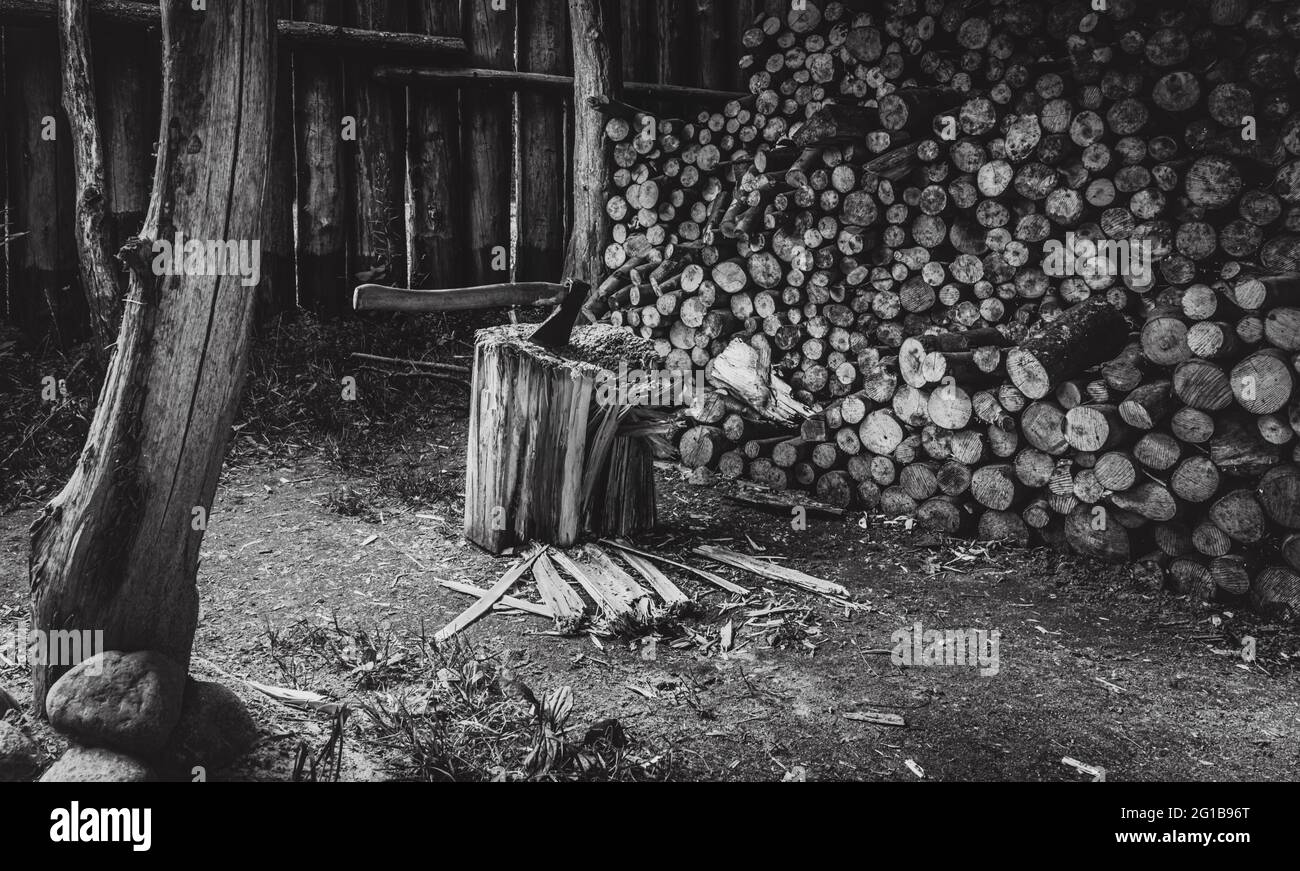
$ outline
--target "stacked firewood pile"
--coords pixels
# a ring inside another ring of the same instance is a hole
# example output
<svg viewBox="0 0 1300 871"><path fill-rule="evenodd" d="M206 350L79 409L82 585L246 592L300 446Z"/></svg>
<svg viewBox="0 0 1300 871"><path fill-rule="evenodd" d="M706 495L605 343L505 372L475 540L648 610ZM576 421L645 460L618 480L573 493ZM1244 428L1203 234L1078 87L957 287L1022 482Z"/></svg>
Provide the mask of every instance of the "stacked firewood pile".
<svg viewBox="0 0 1300 871"><path fill-rule="evenodd" d="M595 312L654 341L671 366L702 368L719 393L697 399L678 444L683 463L776 488L808 488L826 503L910 516L950 534L1066 544L1082 554L1120 560L1156 558L1179 590L1208 598L1250 594L1261 608L1300 612L1300 403L1292 401L1300 329L1300 2L1256 0L1066 0L893 0L862 11L810 1L781 15L762 15L744 35L751 96L683 122L612 107L607 129L616 190L607 201L613 229Z"/></svg>

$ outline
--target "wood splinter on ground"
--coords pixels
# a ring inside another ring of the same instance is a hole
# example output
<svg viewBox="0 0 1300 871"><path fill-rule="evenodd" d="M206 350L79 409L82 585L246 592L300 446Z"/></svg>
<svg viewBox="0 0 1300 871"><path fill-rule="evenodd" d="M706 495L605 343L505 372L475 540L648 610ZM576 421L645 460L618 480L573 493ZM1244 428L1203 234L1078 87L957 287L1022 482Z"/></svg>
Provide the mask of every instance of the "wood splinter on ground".
<svg viewBox="0 0 1300 871"><path fill-rule="evenodd" d="M618 548L624 552L655 560L687 571L732 594L746 596L750 594L751 590L724 578L712 572L682 563L663 556L635 548L625 542L606 539L601 539L601 543Z"/></svg>
<svg viewBox="0 0 1300 871"><path fill-rule="evenodd" d="M605 565L582 564L557 549L553 554L554 561L574 578L595 603L616 632L632 632L652 624L658 615L648 592L622 571L610 572Z"/></svg>
<svg viewBox="0 0 1300 871"><path fill-rule="evenodd" d="M537 549L512 567L479 599L435 634L435 642L440 645L488 612L500 600L541 554L546 550L542 547Z"/></svg>
<svg viewBox="0 0 1300 871"><path fill-rule="evenodd" d="M560 577L548 555L542 552L532 566L533 576L542 599L547 605L555 621L557 630L566 635L578 632L588 613L587 605L572 587Z"/></svg>
<svg viewBox="0 0 1300 871"><path fill-rule="evenodd" d="M759 576L839 601L847 601L850 595L849 590L840 584L815 577L791 568L772 564L723 548L710 545L701 545L694 548L692 552L719 562L743 569Z"/></svg>
<svg viewBox="0 0 1300 871"><path fill-rule="evenodd" d="M691 600L673 581L648 559L629 551L619 551L623 559L642 576L663 601L667 610L670 614L679 612L691 604Z"/></svg>

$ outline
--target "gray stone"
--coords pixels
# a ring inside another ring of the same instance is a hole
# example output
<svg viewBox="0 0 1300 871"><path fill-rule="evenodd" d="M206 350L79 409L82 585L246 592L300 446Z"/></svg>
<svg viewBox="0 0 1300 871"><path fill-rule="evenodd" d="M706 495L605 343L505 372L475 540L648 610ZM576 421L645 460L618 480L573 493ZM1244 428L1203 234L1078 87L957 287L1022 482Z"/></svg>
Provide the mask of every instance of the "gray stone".
<svg viewBox="0 0 1300 871"><path fill-rule="evenodd" d="M150 651L127 653L108 651L82 661L62 676L49 691L46 698L47 715L52 726L87 745L108 747L146 758L155 758L164 747L180 717L186 678L181 668L165 655Z"/></svg>
<svg viewBox="0 0 1300 871"><path fill-rule="evenodd" d="M157 780L154 774L146 764L126 755L102 748L84 747L72 744L68 749L40 778L40 782L145 782Z"/></svg>
<svg viewBox="0 0 1300 871"><path fill-rule="evenodd" d="M186 769L201 766L210 771L224 768L248 751L257 740L258 730L242 700L233 692L220 683L191 680L187 682L181 716L163 756L171 765Z"/></svg>
<svg viewBox="0 0 1300 871"><path fill-rule="evenodd" d="M19 710L20 706L17 700L0 686L0 719L10 710Z"/></svg>
<svg viewBox="0 0 1300 871"><path fill-rule="evenodd" d="M42 753L36 743L15 725L6 721L0 721L0 782L21 782L30 780L35 777L40 768Z"/></svg>

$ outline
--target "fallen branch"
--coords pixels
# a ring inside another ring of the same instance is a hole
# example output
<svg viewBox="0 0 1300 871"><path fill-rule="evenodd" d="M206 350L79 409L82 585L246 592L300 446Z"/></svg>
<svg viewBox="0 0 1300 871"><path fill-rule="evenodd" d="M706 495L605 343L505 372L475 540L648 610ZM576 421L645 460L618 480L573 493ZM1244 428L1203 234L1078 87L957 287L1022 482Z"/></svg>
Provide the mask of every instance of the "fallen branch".
<svg viewBox="0 0 1300 871"><path fill-rule="evenodd" d="M774 510L788 516L792 508L803 508L810 514L840 518L846 514L844 509L801 498L794 494L772 495L758 491L747 494L731 493L723 493L724 498L742 504L764 510Z"/></svg>
<svg viewBox="0 0 1300 871"><path fill-rule="evenodd" d="M393 377L422 378L447 382L459 385L467 389L471 388L470 382L464 379L438 372L398 372L374 366L360 366L358 371L370 371Z"/></svg>
<svg viewBox="0 0 1300 871"><path fill-rule="evenodd" d="M471 371L469 367L462 365L418 360L387 357L359 352L354 352L350 355L355 358L375 362L399 365L407 365L469 375Z"/></svg>

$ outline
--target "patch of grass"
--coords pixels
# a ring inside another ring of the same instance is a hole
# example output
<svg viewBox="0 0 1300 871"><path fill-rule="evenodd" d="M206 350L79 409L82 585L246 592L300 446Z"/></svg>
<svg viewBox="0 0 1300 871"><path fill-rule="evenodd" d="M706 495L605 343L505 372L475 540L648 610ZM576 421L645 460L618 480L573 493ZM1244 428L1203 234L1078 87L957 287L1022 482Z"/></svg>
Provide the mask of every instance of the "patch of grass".
<svg viewBox="0 0 1300 871"><path fill-rule="evenodd" d="M0 324L0 515L21 504L48 499L55 494L72 468L85 441L100 382L87 345L65 353L48 342L35 347L26 346L17 332Z"/></svg>
<svg viewBox="0 0 1300 871"><path fill-rule="evenodd" d="M386 758L399 779L419 781L618 780L663 780L671 777L671 756L647 754L615 719L599 719L591 723L574 722L574 693L568 685L537 692L508 666L456 640L438 647L426 636L399 638L385 625L368 628L347 625L336 617L297 621L280 630L266 625L270 655L291 685L304 690L342 681L358 695L336 712L327 741L314 751L301 744L293 778L303 780L336 780L348 711L356 715L345 737L367 755Z"/></svg>
<svg viewBox="0 0 1300 871"><path fill-rule="evenodd" d="M669 779L673 767L667 755L644 755L617 720L603 719L585 726L572 723L574 696L570 686L559 686L539 696L513 670L482 658L463 645L455 644L433 652L439 665L432 679L417 691L378 695L358 707L375 725L374 741L396 751L405 761L407 778L425 781L526 781L640 781Z"/></svg>

